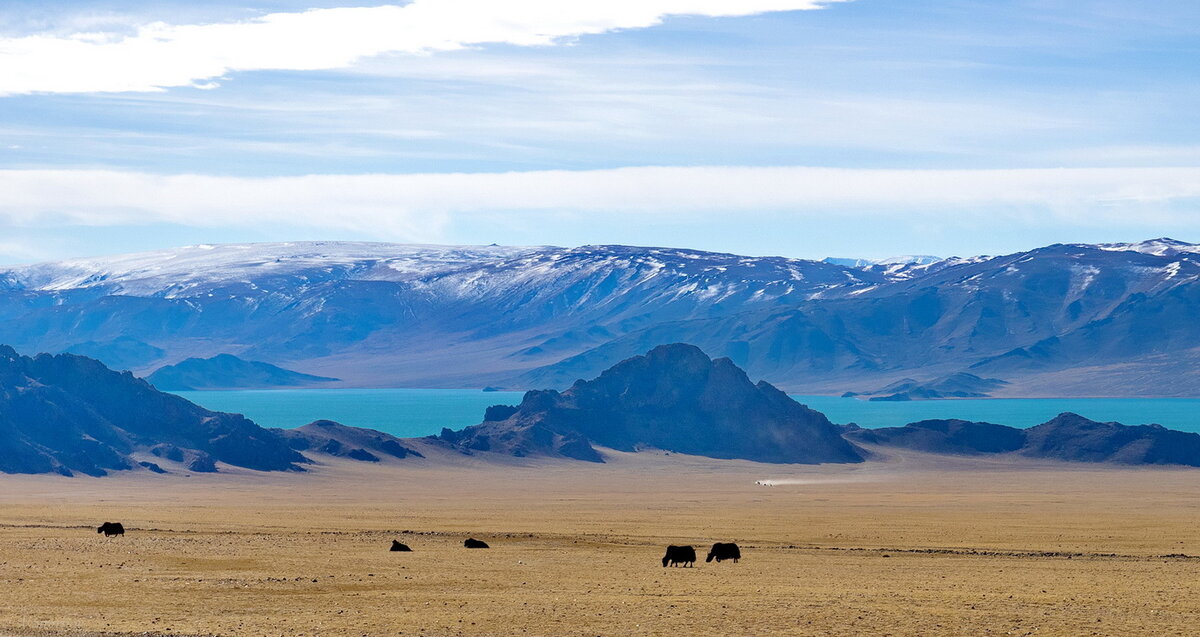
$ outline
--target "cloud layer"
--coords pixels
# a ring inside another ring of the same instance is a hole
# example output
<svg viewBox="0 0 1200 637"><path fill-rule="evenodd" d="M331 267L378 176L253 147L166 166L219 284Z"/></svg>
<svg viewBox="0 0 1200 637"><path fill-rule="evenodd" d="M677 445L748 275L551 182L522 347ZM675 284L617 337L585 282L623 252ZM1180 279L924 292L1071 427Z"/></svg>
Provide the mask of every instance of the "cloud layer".
<svg viewBox="0 0 1200 637"><path fill-rule="evenodd" d="M675 222L739 214L769 214L781 218L827 219L832 216L946 222L1004 218L1032 226L1062 222L1084 226L1136 222L1200 226L1200 168L1102 168L993 170L866 170L799 167L635 167L606 170L463 174L331 175L259 178L151 174L93 170L0 170L0 224L30 227L69 225L114 226L173 224L195 227L251 228L269 226L342 230L407 241L439 241L447 224L481 218L592 217L595 224L661 220Z"/></svg>
<svg viewBox="0 0 1200 637"><path fill-rule="evenodd" d="M0 94L154 91L183 86L213 87L214 82L233 72L264 70L306 71L345 68L364 58L390 53L426 54L488 44L543 47L577 36L653 26L671 16L737 17L777 11L817 9L837 0L515 0L417 0L407 5L322 9L293 13L274 13L249 21L199 25L147 24L132 34L80 33L66 37L50 34L0 39Z"/></svg>

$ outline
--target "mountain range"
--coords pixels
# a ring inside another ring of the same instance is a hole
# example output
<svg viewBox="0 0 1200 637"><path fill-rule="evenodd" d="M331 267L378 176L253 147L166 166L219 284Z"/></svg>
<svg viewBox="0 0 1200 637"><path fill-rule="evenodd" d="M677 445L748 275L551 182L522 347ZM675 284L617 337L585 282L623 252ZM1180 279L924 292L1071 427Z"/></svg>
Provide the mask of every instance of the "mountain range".
<svg viewBox="0 0 1200 637"><path fill-rule="evenodd" d="M606 449L634 452L649 449L715 458L778 463L856 463L881 450L908 449L940 454L1006 454L1067 461L1200 466L1200 434L1172 431L1156 425L1135 426L1094 422L1069 412L1028 430L959 420L925 421L901 427L868 430L852 425L838 426L764 381L754 383L729 358L711 359L695 346L671 343L619 363L593 379L578 381L566 391L536 390L527 392L519 405L489 406L480 424L419 439L399 439L381 432L321 420L293 429L265 429L240 415L208 411L176 395L162 392L128 372L112 371L96 360L71 354L24 356L0 345L0 473L51 473L102 476L111 471L142 470L160 473L224 471L226 466L265 471L302 471L325 455L366 463L428 461L419 449L453 451L468 455L553 457L603 463Z"/></svg>
<svg viewBox="0 0 1200 637"><path fill-rule="evenodd" d="M0 270L0 334L20 352L80 352L143 375L184 360L228 354L342 381L339 386L564 388L663 343L689 342L791 392L832 394L871 391L905 379L919 386L962 373L1004 382L989 393L998 396L1187 396L1200 395L1200 375L1192 373L1200 358L1200 246L1167 238L1128 244L1059 244L999 257L906 258L881 262L752 257L681 249L619 246L547 247L464 247L332 242L208 245L156 252L20 266Z"/></svg>

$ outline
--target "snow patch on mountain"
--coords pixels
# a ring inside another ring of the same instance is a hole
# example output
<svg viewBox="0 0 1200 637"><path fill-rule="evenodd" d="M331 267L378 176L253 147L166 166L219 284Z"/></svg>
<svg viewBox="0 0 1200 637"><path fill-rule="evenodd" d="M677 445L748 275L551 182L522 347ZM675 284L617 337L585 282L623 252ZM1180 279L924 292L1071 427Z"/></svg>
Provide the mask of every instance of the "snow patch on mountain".
<svg viewBox="0 0 1200 637"><path fill-rule="evenodd" d="M1132 251L1150 255L1167 257L1189 253L1200 254L1200 244L1195 244L1164 237L1135 243L1112 243L1091 245L1085 244L1074 244L1083 247L1091 247L1108 251Z"/></svg>

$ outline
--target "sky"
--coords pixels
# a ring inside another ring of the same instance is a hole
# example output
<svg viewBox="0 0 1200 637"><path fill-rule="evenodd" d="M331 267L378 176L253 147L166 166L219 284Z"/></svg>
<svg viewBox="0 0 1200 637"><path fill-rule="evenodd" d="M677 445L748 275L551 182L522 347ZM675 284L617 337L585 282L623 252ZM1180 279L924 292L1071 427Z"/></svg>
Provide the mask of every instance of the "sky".
<svg viewBox="0 0 1200 637"><path fill-rule="evenodd" d="M1059 242L1122 242L1163 236L1200 241L1200 1L1077 0L423 0L394 4L324 0L56 0L6 0L0 6L0 263L17 263L205 243L336 239L459 244L564 245L621 243L808 258L1002 254Z"/></svg>

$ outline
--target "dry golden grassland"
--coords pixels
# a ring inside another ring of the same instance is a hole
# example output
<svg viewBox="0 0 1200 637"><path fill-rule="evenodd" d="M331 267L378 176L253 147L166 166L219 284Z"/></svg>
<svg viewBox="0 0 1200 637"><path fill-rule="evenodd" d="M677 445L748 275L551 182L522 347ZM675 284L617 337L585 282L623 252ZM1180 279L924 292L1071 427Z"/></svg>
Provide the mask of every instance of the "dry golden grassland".
<svg viewBox="0 0 1200 637"><path fill-rule="evenodd" d="M328 459L308 474L116 475L101 479L0 475L0 635L170 634L175 635L1082 635L1200 635L1200 559L1185 557L1200 555L1200 471L937 459L912 454L851 466L781 466L656 454L611 454L609 465L557 461L489 462L430 452L430 458L373 465ZM666 544L694 543L702 557L712 541L738 541L743 560L664 569L659 562ZM105 540L93 527L106 520L124 522L127 536ZM490 542L490 550L464 550L462 540L471 536ZM408 543L414 553L389 553L393 538ZM782 482L770 487L754 484L765 478Z"/></svg>

